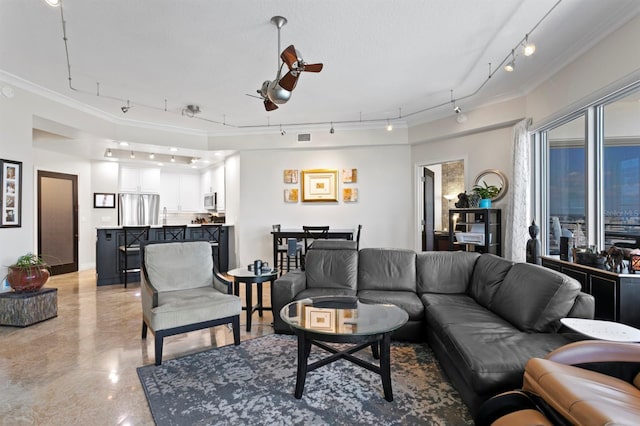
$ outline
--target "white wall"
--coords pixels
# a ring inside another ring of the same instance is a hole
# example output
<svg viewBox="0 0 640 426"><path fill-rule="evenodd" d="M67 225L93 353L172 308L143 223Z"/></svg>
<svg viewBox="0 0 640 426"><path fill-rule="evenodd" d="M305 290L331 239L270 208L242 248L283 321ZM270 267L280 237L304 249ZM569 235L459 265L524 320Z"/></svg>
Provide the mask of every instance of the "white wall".
<svg viewBox="0 0 640 426"><path fill-rule="evenodd" d="M410 152L409 146L377 147L295 151L247 151L239 154L241 166L239 176L239 200L236 224L237 257L238 265L244 265L258 258L265 260L272 260L272 239L270 233L273 224L280 224L284 227L300 227L304 225L328 225L334 227L353 227L362 223L361 247L385 247L412 248L413 238L411 225L412 207ZM301 186L283 183L283 170L288 169L335 169L340 170L348 168L358 168L358 182L353 184L343 184L339 176L339 198L343 187L358 188L359 201L354 203L344 203L341 199L336 203L284 203L284 189ZM235 184L235 176L227 180L229 216L235 216L235 202L231 202ZM227 178L235 165L231 167L227 162Z"/></svg>

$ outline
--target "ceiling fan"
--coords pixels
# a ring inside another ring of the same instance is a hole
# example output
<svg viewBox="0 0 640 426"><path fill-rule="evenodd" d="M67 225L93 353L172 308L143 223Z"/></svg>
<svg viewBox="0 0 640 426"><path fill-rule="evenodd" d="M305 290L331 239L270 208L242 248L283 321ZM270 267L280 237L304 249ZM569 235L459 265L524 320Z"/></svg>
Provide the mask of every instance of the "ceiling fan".
<svg viewBox="0 0 640 426"><path fill-rule="evenodd" d="M275 80L268 80L264 81L261 87L257 92L263 100L266 111L271 111L277 109L279 104L284 104L290 99L291 93L296 86L299 77L302 72L320 72L323 67L323 63L308 64L304 61L299 51L291 44L281 53L278 59L279 66ZM278 27L278 52L280 52L280 29L287 23L287 19L281 16L273 16L270 21ZM282 77L282 69L286 63L288 72Z"/></svg>

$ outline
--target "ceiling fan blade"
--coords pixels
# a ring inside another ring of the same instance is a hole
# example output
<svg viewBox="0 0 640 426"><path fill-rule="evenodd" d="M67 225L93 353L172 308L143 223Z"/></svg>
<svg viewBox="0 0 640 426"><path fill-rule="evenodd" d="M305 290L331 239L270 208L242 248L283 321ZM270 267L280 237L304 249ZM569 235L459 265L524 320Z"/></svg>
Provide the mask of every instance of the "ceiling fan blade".
<svg viewBox="0 0 640 426"><path fill-rule="evenodd" d="M304 71L311 72L320 72L323 68L323 64L321 63L317 63L315 64L304 64L303 69Z"/></svg>
<svg viewBox="0 0 640 426"><path fill-rule="evenodd" d="M279 108L278 107L278 106L270 100L269 99L265 99L264 102L264 104L266 111L271 111Z"/></svg>
<svg viewBox="0 0 640 426"><path fill-rule="evenodd" d="M290 70L291 69L294 63L298 61L298 60L296 52L294 45L289 45L281 54L281 59L286 63Z"/></svg>
<svg viewBox="0 0 640 426"><path fill-rule="evenodd" d="M286 75L279 80L278 84L284 89L288 91L292 91L295 87L297 83L298 77L298 73L293 74L290 70Z"/></svg>

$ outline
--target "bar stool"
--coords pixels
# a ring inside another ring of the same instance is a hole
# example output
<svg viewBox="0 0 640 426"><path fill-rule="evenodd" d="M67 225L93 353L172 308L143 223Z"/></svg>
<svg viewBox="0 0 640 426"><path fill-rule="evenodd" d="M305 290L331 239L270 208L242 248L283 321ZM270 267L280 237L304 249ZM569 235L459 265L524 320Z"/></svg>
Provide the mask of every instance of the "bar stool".
<svg viewBox="0 0 640 426"><path fill-rule="evenodd" d="M212 253L214 262L219 270L221 268L220 264L219 245L220 239L221 225L215 224L202 224L200 227L202 235L202 239L209 242L212 248Z"/></svg>
<svg viewBox="0 0 640 426"><path fill-rule="evenodd" d="M139 256L140 252L140 244L148 240L150 226L124 226L121 242L119 246L119 266L120 274L124 283L124 288L127 288L128 278L128 274L131 273L140 272L140 260ZM135 262L129 259L132 255L137 257Z"/></svg>
<svg viewBox="0 0 640 426"><path fill-rule="evenodd" d="M167 241L180 240L186 240L186 233L187 225L163 225L162 229L163 235L163 240Z"/></svg>

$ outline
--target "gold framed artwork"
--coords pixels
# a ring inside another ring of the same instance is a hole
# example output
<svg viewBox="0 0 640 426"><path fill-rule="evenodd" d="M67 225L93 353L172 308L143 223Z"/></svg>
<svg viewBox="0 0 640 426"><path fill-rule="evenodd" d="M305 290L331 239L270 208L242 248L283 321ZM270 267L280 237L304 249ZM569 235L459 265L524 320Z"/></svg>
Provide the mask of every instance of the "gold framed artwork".
<svg viewBox="0 0 640 426"><path fill-rule="evenodd" d="M356 183L357 181L357 169L343 169L342 172L342 179L343 183Z"/></svg>
<svg viewBox="0 0 640 426"><path fill-rule="evenodd" d="M296 187L292 189L285 189L284 192L284 201L288 203L297 203L299 199L299 191Z"/></svg>
<svg viewBox="0 0 640 426"><path fill-rule="evenodd" d="M302 170L302 202L338 202L338 171L329 169L314 169L312 170Z"/></svg>
<svg viewBox="0 0 640 426"><path fill-rule="evenodd" d="M284 183L289 184L297 184L298 182L298 170L296 169L285 169L284 172Z"/></svg>
<svg viewBox="0 0 640 426"><path fill-rule="evenodd" d="M356 188L343 188L343 201L346 202L357 202L358 200L358 189Z"/></svg>

